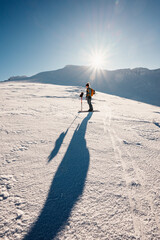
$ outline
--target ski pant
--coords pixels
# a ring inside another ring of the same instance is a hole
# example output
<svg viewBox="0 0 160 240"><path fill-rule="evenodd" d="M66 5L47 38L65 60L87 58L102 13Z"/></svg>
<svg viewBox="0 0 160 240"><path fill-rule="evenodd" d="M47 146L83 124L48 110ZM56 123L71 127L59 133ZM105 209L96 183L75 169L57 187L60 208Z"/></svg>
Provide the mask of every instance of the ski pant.
<svg viewBox="0 0 160 240"><path fill-rule="evenodd" d="M92 111L93 111L93 107L91 103L91 97L87 97L87 101L89 105L89 110Z"/></svg>

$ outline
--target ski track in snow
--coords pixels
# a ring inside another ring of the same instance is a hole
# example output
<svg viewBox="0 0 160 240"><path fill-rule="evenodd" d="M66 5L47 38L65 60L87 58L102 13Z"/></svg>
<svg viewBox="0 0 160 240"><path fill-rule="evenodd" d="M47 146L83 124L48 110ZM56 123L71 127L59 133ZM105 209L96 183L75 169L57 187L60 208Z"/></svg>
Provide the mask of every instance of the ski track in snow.
<svg viewBox="0 0 160 240"><path fill-rule="evenodd" d="M94 108L101 111L93 114L87 124L87 130L84 134L89 154L89 168L85 182L83 192L74 203L66 223L57 231L55 239L90 239L115 240L119 239L156 240L160 239L160 130L160 122L159 107L149 105L97 92L93 100ZM0 239L7 240L16 240L24 238L38 218L45 204L52 180L56 172L69 148L74 152L73 137L78 130L88 113L77 114L80 107L79 93L83 88L77 87L36 84L30 83L1 83L0 88L2 95L0 109L0 132L1 136L0 171ZM83 100L83 108L87 110L88 106ZM45 239L45 231L42 236L36 239Z"/></svg>
<svg viewBox="0 0 160 240"><path fill-rule="evenodd" d="M143 170L139 169L136 163L133 159L129 151L122 146L123 140L119 137L114 129L111 125L111 111L112 110L108 109L108 116L106 113L106 115L104 123L104 131L106 134L106 125L109 127L108 130L111 140L112 144L115 154L115 159L121 164L123 171L123 176L125 180L126 186L126 191L128 196L133 222L136 239L141 239L145 240L150 233L148 231L148 226L144 226L146 225L146 219L147 215L149 216L153 216L152 221L153 229L149 229L149 231L153 232L156 228L156 232L155 235L158 239L160 235L160 223L159 218L155 211L154 210L154 205L153 200L148 191L146 194L145 183L146 179ZM142 210L144 203L146 206L146 210L147 208L150 210L148 215L143 209ZM138 197L138 193L136 196L136 191L141 193L142 194L141 198ZM123 156L123 155L127 156L127 160L126 162ZM146 121L142 121L144 122L149 123L151 122Z"/></svg>

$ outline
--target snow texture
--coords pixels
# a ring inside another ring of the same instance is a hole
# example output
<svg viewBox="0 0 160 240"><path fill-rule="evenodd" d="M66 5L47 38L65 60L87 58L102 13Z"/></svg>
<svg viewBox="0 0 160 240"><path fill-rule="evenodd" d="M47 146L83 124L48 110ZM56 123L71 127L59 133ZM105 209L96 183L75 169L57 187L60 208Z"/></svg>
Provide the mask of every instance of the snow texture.
<svg viewBox="0 0 160 240"><path fill-rule="evenodd" d="M0 134L1 138L0 145L1 150L0 157L0 239L7 240L26 240L79 239L126 240L130 239L145 240L160 240L160 108L155 106L106 94L97 92L93 99L94 109L101 112L87 113L77 113L81 108L79 93L84 89L80 87L63 86L35 83L8 82L0 84L1 99L0 110ZM83 110L88 110L88 105L83 99Z"/></svg>

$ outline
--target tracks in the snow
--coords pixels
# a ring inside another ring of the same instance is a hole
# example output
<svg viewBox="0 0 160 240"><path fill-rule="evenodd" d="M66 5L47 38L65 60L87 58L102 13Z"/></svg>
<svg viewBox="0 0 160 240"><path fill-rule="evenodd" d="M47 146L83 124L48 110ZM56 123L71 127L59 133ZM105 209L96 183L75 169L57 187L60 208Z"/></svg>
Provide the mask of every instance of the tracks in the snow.
<svg viewBox="0 0 160 240"><path fill-rule="evenodd" d="M154 210L154 204L151 195L146 191L145 184L146 180L145 177L145 173L138 166L132 155L124 144L122 139L117 135L116 131L112 127L111 115L111 111L109 108L106 115L104 119L104 131L109 133L113 148L115 156L115 164L122 169L122 177L125 181L125 193L127 194L132 218L133 221L134 233L136 239L144 240L149 239L160 239L160 226L157 214Z"/></svg>

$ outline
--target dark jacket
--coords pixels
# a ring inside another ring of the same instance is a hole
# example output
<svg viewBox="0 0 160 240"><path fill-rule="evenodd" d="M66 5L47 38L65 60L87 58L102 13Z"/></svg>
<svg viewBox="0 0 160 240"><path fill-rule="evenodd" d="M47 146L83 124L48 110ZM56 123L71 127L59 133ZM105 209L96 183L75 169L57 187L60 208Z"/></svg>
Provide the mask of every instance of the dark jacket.
<svg viewBox="0 0 160 240"><path fill-rule="evenodd" d="M91 99L91 88L87 88L86 91L86 98L90 97Z"/></svg>

